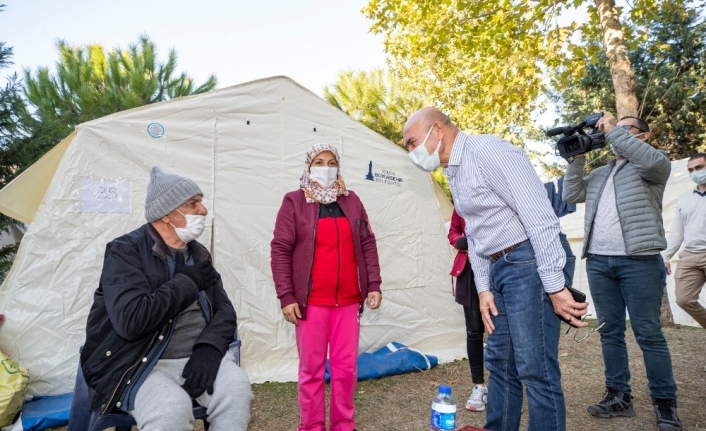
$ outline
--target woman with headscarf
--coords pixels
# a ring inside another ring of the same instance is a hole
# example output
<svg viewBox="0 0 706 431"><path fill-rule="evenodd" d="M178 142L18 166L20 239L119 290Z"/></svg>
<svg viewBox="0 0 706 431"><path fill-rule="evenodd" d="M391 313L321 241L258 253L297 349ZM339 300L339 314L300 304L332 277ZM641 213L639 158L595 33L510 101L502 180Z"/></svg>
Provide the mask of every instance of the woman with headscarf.
<svg viewBox="0 0 706 431"><path fill-rule="evenodd" d="M380 289L381 281L376 242L365 208L356 194L347 189L340 173L340 157L336 148L328 144L317 144L308 149L299 189L286 194L277 216L271 248L271 264L275 286L285 320L295 325L296 339L299 358L298 393L300 420L298 431L325 431L325 369L328 351L331 382L330 431L353 431L356 427L354 417L354 396L357 379L357 360L360 322L360 315L365 304L372 309L379 308L382 298Z"/></svg>

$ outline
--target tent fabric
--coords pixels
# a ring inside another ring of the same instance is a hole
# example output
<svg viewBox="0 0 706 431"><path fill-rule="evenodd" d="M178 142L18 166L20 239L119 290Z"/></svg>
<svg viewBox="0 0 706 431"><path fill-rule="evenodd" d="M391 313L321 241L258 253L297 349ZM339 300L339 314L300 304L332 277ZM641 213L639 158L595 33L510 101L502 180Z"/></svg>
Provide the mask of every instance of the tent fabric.
<svg viewBox="0 0 706 431"><path fill-rule="evenodd" d="M438 202L442 217L445 222L450 222L454 209L453 204L448 198L445 193L443 189L437 181L433 181L434 192Z"/></svg>
<svg viewBox="0 0 706 431"><path fill-rule="evenodd" d="M56 395L73 390L79 346L84 343L86 318L98 284L106 242L144 224L144 199L151 166L195 179L205 193L204 202L211 215L200 241L210 249L227 291L237 311L242 343L242 366L253 382L296 380L297 368L294 327L283 320L271 277L269 254L275 218L285 193L297 188L306 149L315 142L328 142L338 147L342 156L342 173L348 186L362 198L377 237L382 273L383 306L377 311L366 310L361 318L360 352L376 350L394 339L446 362L464 357L464 330L462 309L454 303L448 272L453 259L440 210L450 204L436 193L432 177L410 164L405 151L354 120L287 77L274 77L215 91L138 108L79 125L70 140L35 213L23 212L31 221L12 268L0 291L0 309L11 310L0 333L0 344L30 370L29 395ZM24 173L28 182L35 177Z"/></svg>
<svg viewBox="0 0 706 431"><path fill-rule="evenodd" d="M75 136L75 131L54 147L36 162L0 191L0 212L8 216L27 224L31 222L46 191L66 150Z"/></svg>
<svg viewBox="0 0 706 431"><path fill-rule="evenodd" d="M584 226L585 204L578 204L575 213L567 215L560 219L562 230L567 236L573 252L577 257L574 279L574 287L585 293L589 304L589 314L596 318L595 308L593 307L585 267L585 259L580 259L584 237ZM670 178L665 189L663 201L663 215L664 225L667 235L669 235L678 199L681 194L692 192L696 185L690 180L687 170L687 158L672 162ZM667 275L667 290L675 323L692 326L699 326L696 322L676 304L676 300L674 288L674 276ZM702 291L700 299L706 306L706 291ZM671 261L678 262L678 252ZM676 266L672 264L672 270L676 270Z"/></svg>
<svg viewBox="0 0 706 431"><path fill-rule="evenodd" d="M426 371L438 366L438 360L435 356L427 355L417 350L409 348L401 343L392 342L375 351L370 353L363 353L357 357L357 380L359 381L403 374L418 371ZM329 360L326 364L325 378L327 382L330 380L330 373Z"/></svg>

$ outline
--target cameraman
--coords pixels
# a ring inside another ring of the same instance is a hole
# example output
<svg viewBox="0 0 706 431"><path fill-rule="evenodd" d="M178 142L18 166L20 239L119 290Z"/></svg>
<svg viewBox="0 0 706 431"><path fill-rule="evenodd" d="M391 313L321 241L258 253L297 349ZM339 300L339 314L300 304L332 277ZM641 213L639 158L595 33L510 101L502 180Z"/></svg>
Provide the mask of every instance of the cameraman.
<svg viewBox="0 0 706 431"><path fill-rule="evenodd" d="M603 401L586 408L591 415L602 418L629 417L635 416L629 381L630 375L625 337L626 307L629 314L633 331L643 354L651 396L660 431L680 431L682 427L677 411L676 385L673 378L671 356L660 324L660 309L666 274L660 251L667 248L661 212L663 193L672 167L667 156L647 143L650 135L649 127L644 120L634 117L625 117L618 121L610 114L605 113L595 126L605 134L616 157L584 178L585 154L577 155L567 168L564 181L563 200L569 203L585 203L585 239L582 257L587 258L586 266L590 290L601 327L600 332L605 371L606 391Z"/></svg>

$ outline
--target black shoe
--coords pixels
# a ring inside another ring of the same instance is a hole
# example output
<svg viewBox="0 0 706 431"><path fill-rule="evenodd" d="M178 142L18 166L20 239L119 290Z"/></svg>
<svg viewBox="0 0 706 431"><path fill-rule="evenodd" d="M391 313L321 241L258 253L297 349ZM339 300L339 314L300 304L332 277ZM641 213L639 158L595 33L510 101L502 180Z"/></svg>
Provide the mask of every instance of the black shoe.
<svg viewBox="0 0 706 431"><path fill-rule="evenodd" d="M682 431L682 423L678 416L676 402L671 400L655 399L653 404L656 415L658 430L661 431Z"/></svg>
<svg viewBox="0 0 706 431"><path fill-rule="evenodd" d="M603 418L626 417L633 417L636 415L632 401L632 396L629 394L620 392L615 387L607 387L604 399L600 403L588 406L587 409L588 413L596 417Z"/></svg>

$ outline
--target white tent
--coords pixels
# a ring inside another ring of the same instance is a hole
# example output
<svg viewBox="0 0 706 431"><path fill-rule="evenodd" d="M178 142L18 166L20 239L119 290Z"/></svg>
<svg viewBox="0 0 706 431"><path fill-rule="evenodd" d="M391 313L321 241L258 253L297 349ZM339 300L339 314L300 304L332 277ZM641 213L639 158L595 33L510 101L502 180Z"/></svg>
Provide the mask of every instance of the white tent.
<svg viewBox="0 0 706 431"><path fill-rule="evenodd" d="M574 287L587 294L588 301L592 303L585 267L585 260L580 259L584 237L584 204L578 204L576 212L560 219L563 232L567 235L573 251L577 258L576 272L574 278ZM688 159L683 159L672 162L671 173L665 191L663 201L663 216L665 229L668 236L672 223L678 198L681 194L692 192L696 185L690 180L686 167ZM674 288L674 276L667 276L667 290L675 323L684 325L699 326L696 322L676 304ZM676 269L674 262L678 261L678 252L672 260L672 271ZM706 306L706 291L702 291L701 300ZM591 304L588 311L595 317L595 310Z"/></svg>
<svg viewBox="0 0 706 431"><path fill-rule="evenodd" d="M106 242L143 224L144 198L150 168L154 165L195 179L205 192L204 202L213 217L200 241L209 247L237 311L242 344L242 364L253 382L295 380L297 364L293 326L284 322L274 290L269 263L270 244L276 213L286 192L297 188L306 149L315 142L329 142L341 149L343 174L350 189L357 191L366 207L377 237L382 269L383 306L377 311L366 310L362 318L361 353L395 340L448 361L463 357L465 335L461 308L453 303L449 273L453 255L447 241L443 215L450 217L451 205L429 175L412 166L404 151L349 117L286 77L274 77L191 97L177 99L116 114L80 125L74 132L0 193L0 211L30 225L0 295L0 309L8 316L0 332L0 348L31 370L30 393L49 395L72 391L79 347L84 341L85 322L99 278Z"/></svg>

